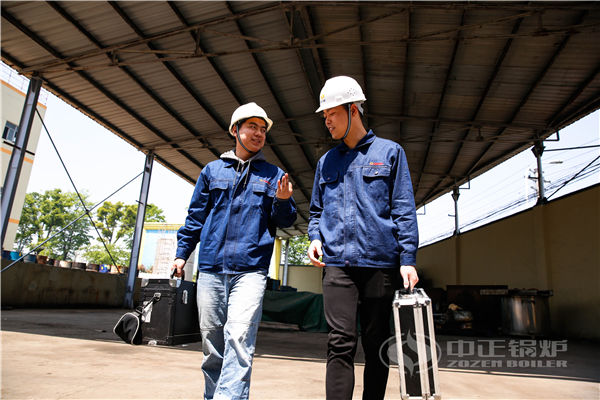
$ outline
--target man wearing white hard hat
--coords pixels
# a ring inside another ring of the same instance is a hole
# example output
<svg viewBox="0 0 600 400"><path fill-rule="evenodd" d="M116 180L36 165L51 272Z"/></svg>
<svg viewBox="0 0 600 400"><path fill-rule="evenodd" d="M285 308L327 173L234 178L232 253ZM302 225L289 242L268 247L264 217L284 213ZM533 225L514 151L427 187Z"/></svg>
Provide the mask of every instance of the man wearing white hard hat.
<svg viewBox="0 0 600 400"><path fill-rule="evenodd" d="M315 266L324 267L322 283L325 315L329 326L326 381L327 399L351 399L354 386L354 360L358 339L357 322L360 318L361 340L365 355L363 399L384 399L388 375L387 340L391 335L389 323L394 292L403 283L404 287L412 289L419 279L415 268L418 243L418 230L412 185L404 149L395 142L377 137L371 130L366 130L361 119L362 104L366 99L360 86L354 79L346 76L338 76L327 80L320 94L320 106L315 112L322 113L326 127L334 139L343 141L319 160L316 170L310 208L308 257Z"/></svg>
<svg viewBox="0 0 600 400"><path fill-rule="evenodd" d="M237 139L235 149L222 154L219 159L208 163L203 169L195 186L185 223L178 231L178 246L173 267L176 276L181 276L184 264L199 242L197 286L197 300L204 357L202 367L205 380L204 399L248 399L252 364L258 327L262 313L262 302L266 285L266 279L277 227L290 227L296 219L296 209L292 194L293 189L287 174L279 168L267 162L262 152L267 133L274 124L263 109L253 102L237 107L232 116L228 132Z"/></svg>

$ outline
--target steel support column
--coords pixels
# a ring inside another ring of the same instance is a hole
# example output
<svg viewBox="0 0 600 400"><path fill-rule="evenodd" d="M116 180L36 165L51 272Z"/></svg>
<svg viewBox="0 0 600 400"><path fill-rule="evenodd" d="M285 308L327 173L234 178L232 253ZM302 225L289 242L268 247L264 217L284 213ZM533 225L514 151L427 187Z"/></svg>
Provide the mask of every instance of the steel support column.
<svg viewBox="0 0 600 400"><path fill-rule="evenodd" d="M141 188L139 199L135 226L131 253L127 279L127 284L124 301L124 308L133 308L133 299L135 283L135 280L137 276L137 267L138 263L142 231L145 217L148 196L154 156L153 152L149 152L146 157L145 162Z"/></svg>
<svg viewBox="0 0 600 400"><path fill-rule="evenodd" d="M285 243L285 260L284 267L282 284L283 286L287 286L288 275L289 261L289 251L290 239L288 238Z"/></svg>
<svg viewBox="0 0 600 400"><path fill-rule="evenodd" d="M459 224L458 207L458 200L460 195L458 186L455 186L453 189L452 197L454 201L454 207L455 213L454 211L455 225L454 235L458 235L460 232Z"/></svg>
<svg viewBox="0 0 600 400"><path fill-rule="evenodd" d="M15 195L19 181L21 171L34 117L40 91L42 86L42 82L41 78L33 76L30 80L20 121L15 140L13 151L10 159L1 193L1 243L3 248L9 222Z"/></svg>
<svg viewBox="0 0 600 400"><path fill-rule="evenodd" d="M538 199L536 204L543 204L547 202L545 195L544 179L543 175L542 164L542 155L545 147L544 147L542 142L537 142L532 149L532 151L536 158L537 163L537 167L538 195Z"/></svg>

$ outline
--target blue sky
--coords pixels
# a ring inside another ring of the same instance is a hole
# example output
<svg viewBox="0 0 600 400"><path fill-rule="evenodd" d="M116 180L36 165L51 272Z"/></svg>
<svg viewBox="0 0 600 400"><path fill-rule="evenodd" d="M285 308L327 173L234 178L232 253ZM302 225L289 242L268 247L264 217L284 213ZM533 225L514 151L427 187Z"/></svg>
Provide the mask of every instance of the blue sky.
<svg viewBox="0 0 600 400"><path fill-rule="evenodd" d="M536 176L537 163L530 147L501 164L474 179L468 184L461 186L458 205L459 224L461 233L492 221L534 206L536 202L537 182L531 178ZM600 182L600 160L597 160L576 179L555 193L562 183L577 174L600 154L600 112L597 111L560 131L558 137L555 133L544 142L545 149L542 158L542 167L547 197L550 201L583 188ZM449 236L454 232L454 202L450 194L446 194L418 210L418 217L421 245ZM564 148L574 148L569 150L555 151ZM597 147L577 148L584 146L595 146Z"/></svg>
<svg viewBox="0 0 600 400"><path fill-rule="evenodd" d="M51 94L47 98L47 109L44 122L78 190L87 192L93 202L99 202L141 172L144 165L145 155L123 140L94 121ZM149 202L158 205L164 212L168 223L183 223L194 187L156 162L154 162L149 195ZM66 192L74 190L54 150L46 132L42 129L27 192L40 192L59 187ZM141 185L141 176L107 201L121 201L127 204L134 204L138 201Z"/></svg>

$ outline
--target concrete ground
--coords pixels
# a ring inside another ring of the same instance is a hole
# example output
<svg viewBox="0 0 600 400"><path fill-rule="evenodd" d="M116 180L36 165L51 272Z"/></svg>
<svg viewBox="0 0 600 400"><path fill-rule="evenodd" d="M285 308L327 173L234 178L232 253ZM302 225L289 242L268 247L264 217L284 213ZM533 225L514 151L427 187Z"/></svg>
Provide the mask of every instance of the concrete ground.
<svg viewBox="0 0 600 400"><path fill-rule="evenodd" d="M63 309L14 309L1 312L1 343L2 347L1 398L9 399L202 399L203 380L200 364L202 356L200 343L167 347L126 345L112 333L112 326L125 311L116 309L71 310ZM442 399L600 399L600 344L557 339L533 340L514 338L477 338L462 336L439 336L438 341L443 356L439 362ZM324 399L326 334L301 332L288 325L261 324L252 378L251 399ZM400 399L397 369L390 372L386 399ZM354 398L361 398L362 387L363 355L357 353L356 380Z"/></svg>

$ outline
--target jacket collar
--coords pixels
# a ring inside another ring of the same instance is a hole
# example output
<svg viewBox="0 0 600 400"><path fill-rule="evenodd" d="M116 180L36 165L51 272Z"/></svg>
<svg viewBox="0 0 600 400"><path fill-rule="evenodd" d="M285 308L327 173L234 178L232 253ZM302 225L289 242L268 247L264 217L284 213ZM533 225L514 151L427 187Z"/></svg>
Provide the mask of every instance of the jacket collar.
<svg viewBox="0 0 600 400"><path fill-rule="evenodd" d="M372 130L369 130L365 136L358 142L354 149L355 150L361 147L369 145L375 140L376 136L373 132ZM338 150L341 152L347 152L351 150L345 143L346 142L342 142L339 146L338 144Z"/></svg>
<svg viewBox="0 0 600 400"><path fill-rule="evenodd" d="M257 153L245 161L240 158L235 154L234 150L231 150L221 154L220 158L224 160L230 160L235 161L231 163L227 163L226 167L231 167L237 163L238 164L244 165L249 162L264 161L266 160L262 150Z"/></svg>

